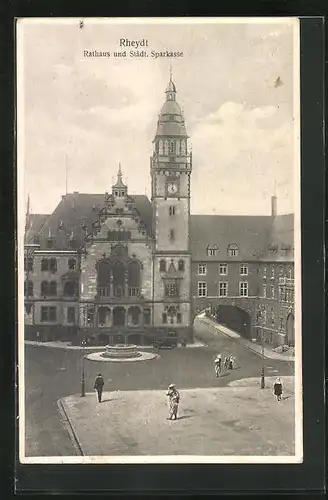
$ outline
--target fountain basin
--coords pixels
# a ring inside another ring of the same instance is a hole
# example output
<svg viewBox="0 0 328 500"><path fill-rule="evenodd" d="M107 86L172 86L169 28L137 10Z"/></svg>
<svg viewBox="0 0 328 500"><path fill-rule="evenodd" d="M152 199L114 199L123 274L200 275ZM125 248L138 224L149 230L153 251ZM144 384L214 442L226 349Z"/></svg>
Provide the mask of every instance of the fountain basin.
<svg viewBox="0 0 328 500"><path fill-rule="evenodd" d="M149 352L138 351L136 345L130 344L118 344L116 345L108 345L105 347L105 351L88 354L86 358L93 361L123 362L144 361L154 359L159 357L157 353Z"/></svg>
<svg viewBox="0 0 328 500"><path fill-rule="evenodd" d="M102 356L106 358L124 359L129 358L140 357L141 353L137 351L137 346L131 344L127 345L123 344L118 344L113 346L109 345L108 344L105 348L105 352L101 353Z"/></svg>

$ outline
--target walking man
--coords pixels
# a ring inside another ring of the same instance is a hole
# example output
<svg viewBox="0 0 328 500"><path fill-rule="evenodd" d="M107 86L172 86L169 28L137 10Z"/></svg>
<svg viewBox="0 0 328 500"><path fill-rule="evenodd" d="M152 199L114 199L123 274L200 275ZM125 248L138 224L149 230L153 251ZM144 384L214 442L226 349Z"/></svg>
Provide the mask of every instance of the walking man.
<svg viewBox="0 0 328 500"><path fill-rule="evenodd" d="M221 373L222 363L222 358L221 354L218 354L215 359L214 362L215 370L215 374L217 378L219 377Z"/></svg>
<svg viewBox="0 0 328 500"><path fill-rule="evenodd" d="M282 397L283 390L282 387L282 382L280 378L278 377L275 382L274 385L274 395L276 396L277 400L277 401L281 401Z"/></svg>
<svg viewBox="0 0 328 500"><path fill-rule="evenodd" d="M176 420L177 418L180 399L180 395L176 388L175 384L170 384L168 388L168 390L166 394L169 398L169 415L168 420Z"/></svg>
<svg viewBox="0 0 328 500"><path fill-rule="evenodd" d="M101 374L99 373L95 379L94 385L94 389L96 389L98 398L98 402L101 403L103 388L104 384L104 380Z"/></svg>

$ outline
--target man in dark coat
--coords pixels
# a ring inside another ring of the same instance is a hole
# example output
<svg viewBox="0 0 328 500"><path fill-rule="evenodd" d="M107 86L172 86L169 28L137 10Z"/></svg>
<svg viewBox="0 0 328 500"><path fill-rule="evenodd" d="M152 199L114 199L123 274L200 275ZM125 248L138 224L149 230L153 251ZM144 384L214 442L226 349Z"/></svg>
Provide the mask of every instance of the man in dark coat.
<svg viewBox="0 0 328 500"><path fill-rule="evenodd" d="M99 403L101 402L103 389L104 384L104 380L101 374L99 373L95 379L94 385L94 389L96 389L98 397L98 401Z"/></svg>

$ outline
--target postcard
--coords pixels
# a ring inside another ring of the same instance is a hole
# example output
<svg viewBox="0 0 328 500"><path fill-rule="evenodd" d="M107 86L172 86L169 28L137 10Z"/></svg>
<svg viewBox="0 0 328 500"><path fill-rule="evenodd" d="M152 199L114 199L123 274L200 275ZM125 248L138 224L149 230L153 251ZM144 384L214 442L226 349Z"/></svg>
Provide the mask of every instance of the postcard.
<svg viewBox="0 0 328 500"><path fill-rule="evenodd" d="M300 172L300 55L298 18L23 18L17 20L17 129L19 380L19 446L21 463L299 463L303 462L302 415Z"/></svg>

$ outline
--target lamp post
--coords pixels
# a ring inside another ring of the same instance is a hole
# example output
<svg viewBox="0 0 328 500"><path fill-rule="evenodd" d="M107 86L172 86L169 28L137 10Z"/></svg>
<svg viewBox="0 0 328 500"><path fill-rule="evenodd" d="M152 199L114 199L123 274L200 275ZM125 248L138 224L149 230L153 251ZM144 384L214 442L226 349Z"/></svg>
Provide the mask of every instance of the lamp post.
<svg viewBox="0 0 328 500"><path fill-rule="evenodd" d="M259 280L259 270L260 260L262 256L262 252L254 252L254 256L257 262L257 272L256 270L257 278L257 285L256 308L256 324L257 328L260 328L261 338L261 356L262 360L261 373L261 378L260 385L261 389L265 389L265 382L264 351L264 336L263 321L262 312L259 308L260 285Z"/></svg>
<svg viewBox="0 0 328 500"><path fill-rule="evenodd" d="M81 343L82 347L82 369L81 388L81 397L85 397L85 373L84 366L85 352L85 348L86 342L84 338Z"/></svg>
<svg viewBox="0 0 328 500"><path fill-rule="evenodd" d="M265 377L264 358L264 331L262 327L261 330L261 351L262 359L261 378L261 389L264 389L265 387Z"/></svg>

